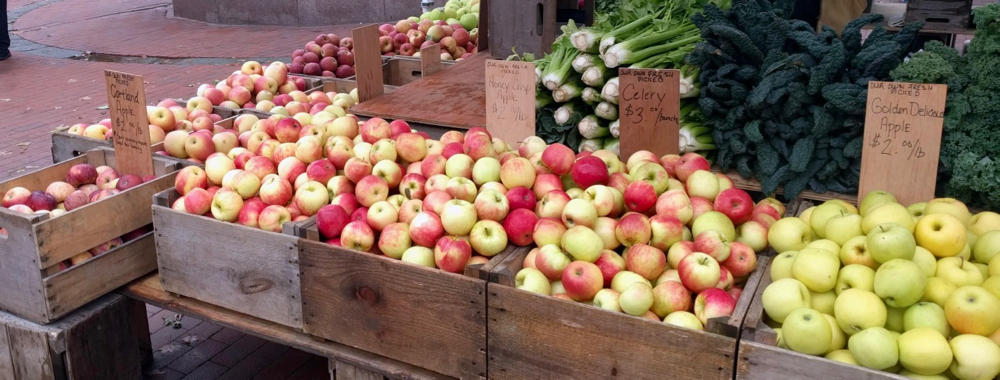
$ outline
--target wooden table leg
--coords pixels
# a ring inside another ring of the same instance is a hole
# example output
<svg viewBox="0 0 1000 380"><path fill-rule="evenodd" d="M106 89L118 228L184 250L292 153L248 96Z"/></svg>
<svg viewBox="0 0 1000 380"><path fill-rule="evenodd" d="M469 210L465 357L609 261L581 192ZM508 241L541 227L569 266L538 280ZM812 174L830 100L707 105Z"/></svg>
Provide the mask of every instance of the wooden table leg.
<svg viewBox="0 0 1000 380"><path fill-rule="evenodd" d="M153 363L153 350L146 312L146 303L129 298L125 298L129 303L128 307L130 312L130 319L132 322L133 330L139 351L141 366L144 368Z"/></svg>

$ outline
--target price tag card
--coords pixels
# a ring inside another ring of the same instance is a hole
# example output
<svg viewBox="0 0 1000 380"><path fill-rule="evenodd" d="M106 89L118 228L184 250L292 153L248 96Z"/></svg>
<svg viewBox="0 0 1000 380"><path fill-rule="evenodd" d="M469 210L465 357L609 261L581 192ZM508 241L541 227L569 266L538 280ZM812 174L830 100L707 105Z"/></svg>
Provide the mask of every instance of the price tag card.
<svg viewBox="0 0 1000 380"><path fill-rule="evenodd" d="M659 156L679 153L680 95L679 97L680 75L679 70L667 69L642 69L620 68L619 73L619 133L621 158L626 159L636 151L647 150Z"/></svg>
<svg viewBox="0 0 1000 380"><path fill-rule="evenodd" d="M113 128L113 142L118 169L123 174L133 174L142 177L154 175L149 133L149 122L147 114L143 80L141 76L109 70L105 70L106 87Z"/></svg>
<svg viewBox="0 0 1000 380"><path fill-rule="evenodd" d="M354 42L355 68L359 102L363 102L382 95L384 91L384 85L378 26L374 24L352 30L352 38Z"/></svg>
<svg viewBox="0 0 1000 380"><path fill-rule="evenodd" d="M428 77L441 70L443 66L441 59L441 51L440 44L435 44L425 47L420 50L421 68L421 77Z"/></svg>
<svg viewBox="0 0 1000 380"><path fill-rule="evenodd" d="M500 138L505 142L514 146L526 138L535 134L535 64L528 62L493 60L487 60L485 69L486 83L486 127L492 136Z"/></svg>
<svg viewBox="0 0 1000 380"><path fill-rule="evenodd" d="M859 200L871 191L882 190L892 192L902 205L928 201L934 198L947 91L947 85L871 81L868 88L859 195Z"/></svg>

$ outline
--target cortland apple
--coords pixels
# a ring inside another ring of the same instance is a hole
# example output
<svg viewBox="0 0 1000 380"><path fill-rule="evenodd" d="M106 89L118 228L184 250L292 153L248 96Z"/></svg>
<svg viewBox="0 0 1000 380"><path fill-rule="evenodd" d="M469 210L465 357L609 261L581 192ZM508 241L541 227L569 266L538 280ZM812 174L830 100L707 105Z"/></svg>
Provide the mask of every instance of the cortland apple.
<svg viewBox="0 0 1000 380"><path fill-rule="evenodd" d="M677 268L682 282L685 286L693 292L700 292L706 289L714 287L718 284L720 277L720 267L718 262L714 258L704 253L698 252L694 252L681 259Z"/></svg>
<svg viewBox="0 0 1000 380"><path fill-rule="evenodd" d="M445 271L455 273L461 273L472 255L472 248L469 242L455 237L445 236L437 241L434 248L434 258L436 266Z"/></svg>
<svg viewBox="0 0 1000 380"><path fill-rule="evenodd" d="M89 164L78 164L73 166L67 171L66 178L66 183L67 183L74 187L79 187L83 185L96 183L95 182L99 174L95 167Z"/></svg>
<svg viewBox="0 0 1000 380"><path fill-rule="evenodd" d="M574 164L570 174L571 180L582 188L588 188L595 184L607 185L609 177L607 166L600 158L591 156L579 158Z"/></svg>
<svg viewBox="0 0 1000 380"><path fill-rule="evenodd" d="M785 343L791 350L812 355L819 355L827 353L831 345L833 336L830 324L820 312L809 308L800 308L793 311L787 316L782 324L782 336Z"/></svg>
<svg viewBox="0 0 1000 380"><path fill-rule="evenodd" d="M503 226L510 241L516 245L521 246L526 246L534 242L533 235L538 218L530 209L518 209L511 212L503 221Z"/></svg>
<svg viewBox="0 0 1000 380"><path fill-rule="evenodd" d="M488 220L481 220L476 222L469 234L469 240L474 250L482 256L492 257L500 253L506 248L508 241L507 235L502 225L496 221Z"/></svg>
<svg viewBox="0 0 1000 380"><path fill-rule="evenodd" d="M846 290L839 294L834 306L835 310L834 316L843 331L849 335L853 335L869 328L885 326L888 312L884 303L874 292L856 288Z"/></svg>
<svg viewBox="0 0 1000 380"><path fill-rule="evenodd" d="M819 293L825 292L833 290L837 282L837 278L840 267L840 263L837 256L816 248L803 248L797 255L791 267L792 276L804 284L811 291Z"/></svg>
<svg viewBox="0 0 1000 380"><path fill-rule="evenodd" d="M547 295L551 295L551 285L548 279L542 272L537 269L531 268L523 268L515 275L515 288L538 294Z"/></svg>
<svg viewBox="0 0 1000 380"><path fill-rule="evenodd" d="M790 278L785 278L776 281L767 286L762 294L761 302L768 316L773 320L780 323L784 321L789 314L794 310L800 308L806 308L810 307L811 297L808 289L800 281Z"/></svg>
<svg viewBox="0 0 1000 380"><path fill-rule="evenodd" d="M564 268L561 280L566 293L573 299L577 301L585 301L593 299L597 293L603 286L603 277L601 271L595 264L582 261L573 261Z"/></svg>
<svg viewBox="0 0 1000 380"><path fill-rule="evenodd" d="M400 259L406 250L411 247L411 240L409 234L409 226L405 223L393 223L384 227L379 236L377 245L379 250L387 256L396 259Z"/></svg>
<svg viewBox="0 0 1000 380"><path fill-rule="evenodd" d="M880 370L886 369L897 364L899 359L899 353L896 338L886 329L882 327L870 327L851 336L848 342L849 349L852 355L858 362L862 366L873 369Z"/></svg>
<svg viewBox="0 0 1000 380"><path fill-rule="evenodd" d="M956 217L950 214L940 213L934 213L923 216L916 224L913 233L916 240L916 244L926 249L939 258L956 256L961 253L966 244L967 236L967 231L965 225Z"/></svg>
<svg viewBox="0 0 1000 380"><path fill-rule="evenodd" d="M874 293L883 299L887 306L895 308L905 308L916 303L924 293L927 277L919 267L911 261L902 259L893 259L882 264L876 272L874 279ZM1000 300L997 307L1000 308Z"/></svg>
<svg viewBox="0 0 1000 380"><path fill-rule="evenodd" d="M594 231L587 227L583 226L575 226L568 229L561 237L561 247L567 252L576 260L584 261L594 263L599 257L603 249L603 242L600 237Z"/></svg>
<svg viewBox="0 0 1000 380"><path fill-rule="evenodd" d="M50 194L40 191L32 191L24 205L35 211L50 211L56 209L57 205L56 199Z"/></svg>

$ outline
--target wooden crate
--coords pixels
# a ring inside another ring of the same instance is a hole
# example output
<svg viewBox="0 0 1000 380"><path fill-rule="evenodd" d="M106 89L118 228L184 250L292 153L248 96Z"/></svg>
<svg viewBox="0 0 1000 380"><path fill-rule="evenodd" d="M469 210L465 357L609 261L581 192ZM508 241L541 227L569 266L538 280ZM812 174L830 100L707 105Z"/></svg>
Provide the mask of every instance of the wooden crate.
<svg viewBox="0 0 1000 380"><path fill-rule="evenodd" d="M144 305L119 295L106 295L51 324L40 325L0 311L0 379L11 380L44 380L67 379L85 380L114 379L143 379L141 365L142 349L136 337L144 331L148 338Z"/></svg>
<svg viewBox="0 0 1000 380"><path fill-rule="evenodd" d="M152 234L147 234L82 263L60 271L60 263L80 253L148 225L152 221L149 206L153 194L173 186L176 163L154 158L156 179L100 201L94 202L55 218L49 218L48 214L23 214L0 207L0 226L6 228L8 235L0 235L0 309L37 323L49 323L85 304L155 269L155 258L149 250L152 246ZM116 167L114 152L110 150L93 150L86 154L1 183L0 193L5 193L11 188L22 187L32 190L43 189L52 182L65 180L66 172L75 164L88 163L95 166L106 165Z"/></svg>
<svg viewBox="0 0 1000 380"><path fill-rule="evenodd" d="M973 0L909 0L906 6L907 8L905 17L906 22L926 22L928 27L949 27L966 28L972 26L973 21L971 15Z"/></svg>
<svg viewBox="0 0 1000 380"><path fill-rule="evenodd" d="M300 293L298 238L291 235L293 223L285 223L286 234L275 233L174 210L170 207L179 196L174 188L155 195L152 208L156 248L156 256L163 288L167 291L294 328L302 328L302 306Z"/></svg>
<svg viewBox="0 0 1000 380"><path fill-rule="evenodd" d="M488 287L489 323L489 378L494 379L542 378L547 379L593 379L600 378L647 379L677 378L732 379L740 330L752 297L747 294L739 299L732 317L711 319L703 331L691 330L624 314L606 311L590 305L572 302L515 289L510 276L499 276L499 282L491 282ZM518 273L527 251L504 257L505 272L494 269L493 273ZM758 256L758 268L749 275L744 288L755 289L763 276L768 256Z"/></svg>
<svg viewBox="0 0 1000 380"><path fill-rule="evenodd" d="M422 78L423 76L420 57L415 57L395 56L383 64L383 73L384 83L389 86L402 86ZM452 66L456 61L441 61L443 67Z"/></svg>
<svg viewBox="0 0 1000 380"><path fill-rule="evenodd" d="M466 379L487 377L487 336L486 277L499 258L515 252L528 252L527 248L511 246L482 267L471 268L461 275L413 265L394 259L320 243L315 225L306 221L301 227L300 257L302 272L303 329L306 333L439 373L445 376Z"/></svg>

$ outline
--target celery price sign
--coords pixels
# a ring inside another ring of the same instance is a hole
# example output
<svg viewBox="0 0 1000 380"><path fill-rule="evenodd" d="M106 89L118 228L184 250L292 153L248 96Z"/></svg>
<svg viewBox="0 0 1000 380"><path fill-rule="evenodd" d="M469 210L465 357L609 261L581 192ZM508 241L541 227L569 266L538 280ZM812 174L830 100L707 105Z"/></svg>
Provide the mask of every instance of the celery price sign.
<svg viewBox="0 0 1000 380"><path fill-rule="evenodd" d="M619 73L619 109L620 123L619 132L621 156L626 158L638 150L647 150L659 156L679 153L679 122L680 108L679 101L680 71L671 69L642 69L620 68Z"/></svg>
<svg viewBox="0 0 1000 380"><path fill-rule="evenodd" d="M133 174L142 177L154 175L149 133L149 123L147 114L143 80L141 76L109 70L105 70L106 87L113 129L113 142L118 170L124 174Z"/></svg>
<svg viewBox="0 0 1000 380"><path fill-rule="evenodd" d="M493 135L508 143L513 144L522 141L526 138L535 134L535 67L533 63L512 61L494 60L487 60L485 68L486 86L486 128Z"/></svg>
<svg viewBox="0 0 1000 380"><path fill-rule="evenodd" d="M928 201L934 197L947 90L947 85L869 81L868 89L859 195L860 200L870 191L883 190L893 193L902 205Z"/></svg>

